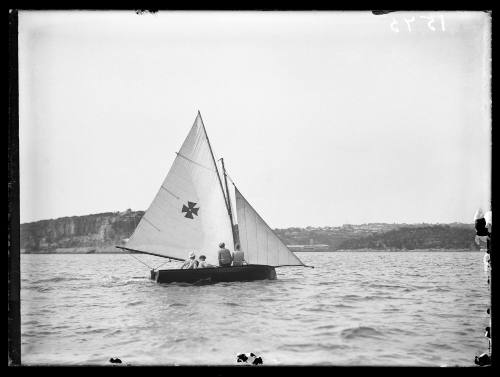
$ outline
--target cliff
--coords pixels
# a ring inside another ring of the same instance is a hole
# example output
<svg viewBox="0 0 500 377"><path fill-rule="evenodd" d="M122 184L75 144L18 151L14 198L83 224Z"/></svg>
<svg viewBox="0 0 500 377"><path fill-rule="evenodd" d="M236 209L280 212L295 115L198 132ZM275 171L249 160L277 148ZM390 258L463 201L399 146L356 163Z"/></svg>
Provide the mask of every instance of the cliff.
<svg viewBox="0 0 500 377"><path fill-rule="evenodd" d="M113 246L124 244L124 239L130 237L145 211L131 211L130 209L124 212L112 212L79 216L67 217L22 224L20 226L20 245L22 253L72 252L77 253L108 252L121 252Z"/></svg>

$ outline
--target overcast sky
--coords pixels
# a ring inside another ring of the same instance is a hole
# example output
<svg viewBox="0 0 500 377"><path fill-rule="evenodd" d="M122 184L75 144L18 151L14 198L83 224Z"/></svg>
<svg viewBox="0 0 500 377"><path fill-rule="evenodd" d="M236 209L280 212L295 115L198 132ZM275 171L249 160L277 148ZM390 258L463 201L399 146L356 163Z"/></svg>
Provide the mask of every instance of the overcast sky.
<svg viewBox="0 0 500 377"><path fill-rule="evenodd" d="M138 15L132 11L19 12L20 158L20 222L112 211L145 210L151 203L200 109L216 158L224 157L227 170L245 197L274 229L292 226L333 226L373 222L406 223L471 222L477 208L489 209L491 176L490 15L480 12L397 12L379 17L367 12L162 12Z"/></svg>

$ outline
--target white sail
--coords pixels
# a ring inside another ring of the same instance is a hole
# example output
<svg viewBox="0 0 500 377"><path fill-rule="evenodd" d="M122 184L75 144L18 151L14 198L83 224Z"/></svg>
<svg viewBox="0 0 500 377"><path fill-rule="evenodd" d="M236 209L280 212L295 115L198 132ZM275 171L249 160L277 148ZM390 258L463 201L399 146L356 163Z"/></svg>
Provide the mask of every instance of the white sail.
<svg viewBox="0 0 500 377"><path fill-rule="evenodd" d="M295 265L300 266L304 265L296 255L283 243L269 226L264 221L241 194L235 186L236 206L240 245L241 249L244 253L245 259L249 264L258 264L274 266L291 266Z"/></svg>
<svg viewBox="0 0 500 377"><path fill-rule="evenodd" d="M201 117L199 113L156 196L127 243L125 247L134 250L182 260L186 259L189 252L194 251L196 256L205 255L208 263L218 264L217 252L219 243L224 242L228 248L233 248L233 238L229 216L227 210L225 198L213 155Z"/></svg>

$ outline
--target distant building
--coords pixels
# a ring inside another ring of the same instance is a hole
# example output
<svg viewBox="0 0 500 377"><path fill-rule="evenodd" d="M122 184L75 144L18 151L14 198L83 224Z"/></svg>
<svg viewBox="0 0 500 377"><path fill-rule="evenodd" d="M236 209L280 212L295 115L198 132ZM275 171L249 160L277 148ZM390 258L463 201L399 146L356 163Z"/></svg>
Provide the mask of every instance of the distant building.
<svg viewBox="0 0 500 377"><path fill-rule="evenodd" d="M309 245L287 245L288 248L292 251L306 251L310 252L315 251L325 251L329 250L329 245L325 244L314 244L314 241L311 237Z"/></svg>
<svg viewBox="0 0 500 377"><path fill-rule="evenodd" d="M287 245L288 248L292 251L305 251L309 252L318 251L328 251L329 249L329 245L325 244L315 244L313 245Z"/></svg>

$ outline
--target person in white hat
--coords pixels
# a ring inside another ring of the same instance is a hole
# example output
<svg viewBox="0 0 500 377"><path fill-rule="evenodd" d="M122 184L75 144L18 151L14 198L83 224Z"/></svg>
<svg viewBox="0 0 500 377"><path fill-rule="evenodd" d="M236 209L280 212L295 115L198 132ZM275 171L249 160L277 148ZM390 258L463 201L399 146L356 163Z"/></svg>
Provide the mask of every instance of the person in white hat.
<svg viewBox="0 0 500 377"><path fill-rule="evenodd" d="M192 250L188 255L188 259L186 259L181 267L181 269L194 269L198 268L198 261L194 258L196 258L195 254Z"/></svg>

